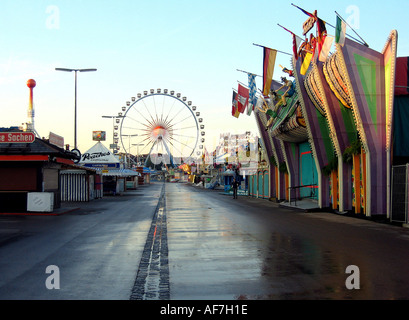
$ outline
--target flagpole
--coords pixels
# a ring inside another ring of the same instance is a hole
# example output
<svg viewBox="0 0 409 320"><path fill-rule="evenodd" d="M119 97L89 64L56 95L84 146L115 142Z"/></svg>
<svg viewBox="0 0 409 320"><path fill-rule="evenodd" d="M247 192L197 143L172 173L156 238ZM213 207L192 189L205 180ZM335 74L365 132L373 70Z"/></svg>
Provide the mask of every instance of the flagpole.
<svg viewBox="0 0 409 320"><path fill-rule="evenodd" d="M262 77L261 76L256 74L241 70L237 69L236 68L237 71L249 74L252 74L258 77Z"/></svg>
<svg viewBox="0 0 409 320"><path fill-rule="evenodd" d="M355 34L357 34L358 36L361 40L361 41L357 39L346 33L350 38L358 42L360 42L362 41L365 46L369 47L370 46L354 31L352 27L350 27L342 17L335 11L335 12L349 27L353 30ZM304 12L308 12L307 11L292 3L290 4L295 7ZM324 23L330 26L336 30L336 27L326 21L325 21L321 19ZM311 14L310 12L309 14ZM318 18L317 16L316 18Z"/></svg>
<svg viewBox="0 0 409 320"><path fill-rule="evenodd" d="M292 54L278 50L274 49L268 47L253 43L253 45L260 47L269 49L271 50L275 50L277 52L288 55L292 56Z"/></svg>
<svg viewBox="0 0 409 320"><path fill-rule="evenodd" d="M354 33L359 37L365 46L369 48L369 46L362 37L360 37L358 33L342 18L337 12L338 11L335 11L336 15L348 26L349 26Z"/></svg>
<svg viewBox="0 0 409 320"><path fill-rule="evenodd" d="M293 32L284 27L278 23L276 24L288 32L300 38L300 39L304 39Z"/></svg>
<svg viewBox="0 0 409 320"><path fill-rule="evenodd" d="M245 84L237 80L237 82L246 88L249 89L249 87Z"/></svg>

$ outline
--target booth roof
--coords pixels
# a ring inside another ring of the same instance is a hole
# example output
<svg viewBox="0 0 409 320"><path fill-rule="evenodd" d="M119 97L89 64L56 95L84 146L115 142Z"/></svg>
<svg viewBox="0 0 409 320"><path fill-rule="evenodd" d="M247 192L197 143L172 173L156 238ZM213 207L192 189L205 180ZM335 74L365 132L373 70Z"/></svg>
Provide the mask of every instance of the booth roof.
<svg viewBox="0 0 409 320"><path fill-rule="evenodd" d="M118 163L120 162L101 142L97 142L96 144L84 153L81 156L80 164L97 164L101 163L105 164L112 163Z"/></svg>

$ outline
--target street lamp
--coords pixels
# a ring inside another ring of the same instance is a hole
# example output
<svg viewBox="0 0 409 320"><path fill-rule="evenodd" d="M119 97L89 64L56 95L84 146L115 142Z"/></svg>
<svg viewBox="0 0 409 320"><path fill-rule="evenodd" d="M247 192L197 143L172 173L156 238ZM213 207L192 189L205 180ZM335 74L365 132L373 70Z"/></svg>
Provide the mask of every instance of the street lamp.
<svg viewBox="0 0 409 320"><path fill-rule="evenodd" d="M73 70L75 73L75 102L74 121L74 148L77 149L77 72L89 72L96 71L98 70L94 68L90 69L78 69L60 68L55 68L56 71L72 72Z"/></svg>
<svg viewBox="0 0 409 320"><path fill-rule="evenodd" d="M124 117L122 116L110 116L104 115L106 116L102 116L102 118L112 118L113 120L113 140L112 145L113 153L115 153L114 151L116 147L113 145L117 145L115 143L115 119L122 118Z"/></svg>

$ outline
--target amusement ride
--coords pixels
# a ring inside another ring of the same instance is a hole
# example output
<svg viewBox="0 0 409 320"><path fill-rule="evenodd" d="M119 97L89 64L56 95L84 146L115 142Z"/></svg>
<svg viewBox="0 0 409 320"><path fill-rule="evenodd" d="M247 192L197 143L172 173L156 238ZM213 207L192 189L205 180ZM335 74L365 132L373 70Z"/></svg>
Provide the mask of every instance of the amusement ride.
<svg viewBox="0 0 409 320"><path fill-rule="evenodd" d="M114 142L117 146L116 151L121 151L130 156L132 147L137 147L137 161L131 159L134 164L141 165L138 161L141 154L147 155L144 165L152 164L157 165L163 163L166 168L174 167L192 157L198 157L202 154L205 135L203 119L196 107L184 96L172 90L164 89L150 89L131 98L118 114L114 128Z"/></svg>

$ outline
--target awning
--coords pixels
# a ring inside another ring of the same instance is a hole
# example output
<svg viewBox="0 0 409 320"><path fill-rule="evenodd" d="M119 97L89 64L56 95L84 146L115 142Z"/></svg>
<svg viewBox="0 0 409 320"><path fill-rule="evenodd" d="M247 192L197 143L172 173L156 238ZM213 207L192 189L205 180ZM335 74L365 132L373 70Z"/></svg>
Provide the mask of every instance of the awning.
<svg viewBox="0 0 409 320"><path fill-rule="evenodd" d="M128 169L109 169L107 170L101 169L102 175L105 176L127 177L136 176L140 176L142 175L138 172Z"/></svg>
<svg viewBox="0 0 409 320"><path fill-rule="evenodd" d="M231 170L227 170L223 172L222 175L225 176L234 176L237 174L233 171Z"/></svg>
<svg viewBox="0 0 409 320"><path fill-rule="evenodd" d="M151 174L156 173L156 170L152 169L148 167L144 167L143 169L143 173L147 173Z"/></svg>

